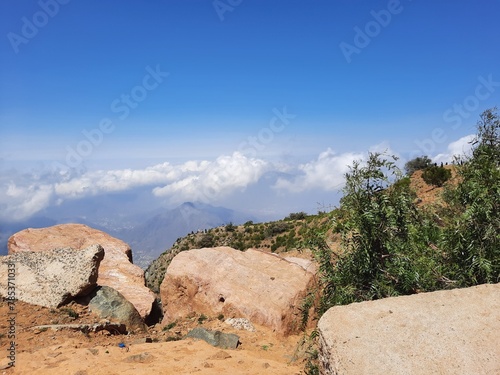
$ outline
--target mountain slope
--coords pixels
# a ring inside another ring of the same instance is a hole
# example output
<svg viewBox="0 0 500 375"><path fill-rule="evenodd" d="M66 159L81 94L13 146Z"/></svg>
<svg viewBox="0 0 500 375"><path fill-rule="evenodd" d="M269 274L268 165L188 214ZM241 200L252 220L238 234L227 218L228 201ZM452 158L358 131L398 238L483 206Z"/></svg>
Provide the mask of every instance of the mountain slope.
<svg viewBox="0 0 500 375"><path fill-rule="evenodd" d="M196 232L230 223L241 223L253 218L248 215L225 208L221 207L215 207L207 204L199 203L186 202L176 208L157 214L144 222L128 230L123 230L113 233L118 237L128 243L133 250L134 258L134 263L143 268L145 268L166 249L173 245L176 240L192 232Z"/></svg>

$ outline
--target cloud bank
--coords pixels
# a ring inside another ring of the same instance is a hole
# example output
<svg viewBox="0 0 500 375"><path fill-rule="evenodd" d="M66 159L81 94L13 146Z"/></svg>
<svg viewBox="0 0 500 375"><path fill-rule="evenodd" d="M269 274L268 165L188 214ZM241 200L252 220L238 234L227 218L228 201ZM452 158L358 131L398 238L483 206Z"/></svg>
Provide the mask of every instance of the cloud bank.
<svg viewBox="0 0 500 375"><path fill-rule="evenodd" d="M338 155L330 148L319 154L317 159L304 164L299 165L295 176L291 179L279 178L274 187L292 192L297 193L312 189L335 190L342 186L344 179L344 175L348 170L348 166L352 165L353 161L363 159L366 155L355 153L346 153Z"/></svg>
<svg viewBox="0 0 500 375"><path fill-rule="evenodd" d="M367 153L346 152L338 154L330 148L320 153L315 159L296 165L275 163L261 159L246 156L238 151L228 155L223 155L213 160L193 160L178 164L166 162L141 169L121 169L86 171L78 172L71 170L33 171L29 173L21 173L13 169L1 171L0 180L0 220L12 221L22 220L34 215L46 208L66 201L113 193L128 192L137 189L146 189L153 198L175 204L186 201L199 201L209 203L219 203L226 197L236 192L243 193L249 186L266 181L267 186L272 188L271 192L283 194L290 193L298 194L309 191L339 191L344 183L344 175L355 160L366 160ZM474 137L470 135L449 144L446 152L435 156L433 160L437 162L451 162L453 155L467 153L470 149L470 140ZM372 147L370 151L394 153L386 143ZM279 176L272 179L263 179L265 175Z"/></svg>

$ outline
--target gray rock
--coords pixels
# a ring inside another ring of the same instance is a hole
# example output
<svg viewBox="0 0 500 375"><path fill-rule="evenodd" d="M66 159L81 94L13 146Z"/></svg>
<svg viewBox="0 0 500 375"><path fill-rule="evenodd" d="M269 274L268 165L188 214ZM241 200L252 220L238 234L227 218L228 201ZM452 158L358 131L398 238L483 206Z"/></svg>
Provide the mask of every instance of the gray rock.
<svg viewBox="0 0 500 375"><path fill-rule="evenodd" d="M76 251L71 248L63 248L42 252L22 252L11 255L0 257L0 295L8 299L16 298L27 303L53 308L58 307L71 301L74 297L84 295L93 290L96 286L99 265L104 256L104 249L99 245L92 245L80 251ZM15 269L15 276L11 273Z"/></svg>
<svg viewBox="0 0 500 375"><path fill-rule="evenodd" d="M232 334L228 334L218 331L212 331L199 327L190 331L187 335L187 337L192 338L200 339L205 341L213 346L218 347L225 349L236 349L239 343L239 336Z"/></svg>
<svg viewBox="0 0 500 375"><path fill-rule="evenodd" d="M500 311L500 284L487 284L469 288L433 292L409 296L397 297L333 307L322 316L318 324L320 347L320 372L325 375L366 374L374 375L397 374L427 375L436 374L444 375L465 374L488 375L500 373L500 337L499 333Z"/></svg>
<svg viewBox="0 0 500 375"><path fill-rule="evenodd" d="M84 303L88 303L89 309L96 314L102 319L108 319L111 321L125 325L128 331L145 331L146 327L139 313L132 303L125 299L123 295L111 287L105 286L100 286L85 298L80 300Z"/></svg>

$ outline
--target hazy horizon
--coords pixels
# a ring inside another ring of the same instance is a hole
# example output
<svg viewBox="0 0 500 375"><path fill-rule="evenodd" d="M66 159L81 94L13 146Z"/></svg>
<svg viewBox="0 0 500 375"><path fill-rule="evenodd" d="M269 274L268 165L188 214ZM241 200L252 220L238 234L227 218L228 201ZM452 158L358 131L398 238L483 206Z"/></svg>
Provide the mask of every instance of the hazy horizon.
<svg viewBox="0 0 500 375"><path fill-rule="evenodd" d="M1 2L0 85L0 221L22 221L65 204L97 205L116 199L113 210L141 213L158 207L171 208L190 200L229 208L271 219L300 211L311 213L338 203L344 175L354 160L364 159L369 151L383 151L400 156L400 166L413 157L427 155L437 162L450 162L453 154L466 152L481 111L500 104L500 50L494 47L500 32L498 22L500 2L410 1L274 1L155 1L147 2L44 0L28 2Z"/></svg>

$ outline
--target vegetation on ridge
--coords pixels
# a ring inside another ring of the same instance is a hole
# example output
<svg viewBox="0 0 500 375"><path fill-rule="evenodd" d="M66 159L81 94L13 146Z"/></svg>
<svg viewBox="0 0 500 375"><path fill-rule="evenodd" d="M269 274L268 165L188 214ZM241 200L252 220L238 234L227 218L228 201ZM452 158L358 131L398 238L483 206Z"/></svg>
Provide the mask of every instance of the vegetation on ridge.
<svg viewBox="0 0 500 375"><path fill-rule="evenodd" d="M500 281L500 121L495 109L484 111L478 124L478 133L473 143L472 154L458 157L453 166L437 167L425 155L406 164L406 176L396 165L396 158L389 155L373 153L365 163L355 162L346 175L344 194L339 207L331 212L312 215L294 212L282 221L255 224L249 221L240 227L232 224L192 234L180 239L147 269L147 285L157 293L170 261L179 251L210 246L229 246L242 250L253 247L280 253L292 250L303 251L312 250L319 264L320 289L312 292L308 302L319 300L318 317L331 306L366 300ZM438 168L437 177L427 181L432 185L429 189L440 193L434 204L422 204L414 189L414 181L433 168Z"/></svg>
<svg viewBox="0 0 500 375"><path fill-rule="evenodd" d="M357 161L346 175L346 185L340 207L333 215L333 229L341 235L342 252L338 254L332 252L322 239L323 235L320 230L313 236L315 252L320 265L321 291L320 315L334 305L454 287L463 287L484 283L500 281L500 119L493 108L484 112L478 124L478 133L473 143L472 154L460 156L456 161L457 182L446 184L443 195L444 205L418 207L408 180L394 164L394 158L379 154L371 154L365 166Z"/></svg>

